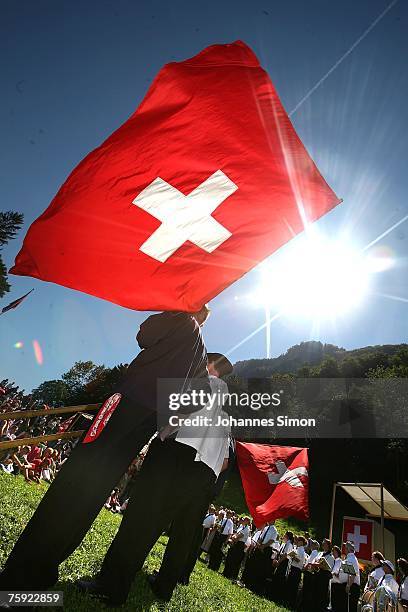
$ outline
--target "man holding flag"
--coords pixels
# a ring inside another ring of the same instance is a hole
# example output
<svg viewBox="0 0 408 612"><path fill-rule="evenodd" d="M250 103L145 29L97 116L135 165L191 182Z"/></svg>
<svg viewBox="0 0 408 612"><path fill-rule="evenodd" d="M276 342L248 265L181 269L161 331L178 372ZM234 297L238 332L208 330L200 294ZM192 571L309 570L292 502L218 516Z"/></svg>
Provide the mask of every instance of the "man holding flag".
<svg viewBox="0 0 408 612"><path fill-rule="evenodd" d="M76 167L59 191L47 210L31 225L11 272L58 283L136 310L168 311L147 319L137 337L142 351L131 365L124 385L104 403L91 426L53 483L10 556L0 580L0 588L48 588L57 578L58 564L70 554L81 541L112 488L156 428L157 380L161 378L185 381L196 378L207 388L206 352L199 327L208 313L201 306L340 202L325 181L297 135L270 80L252 50L240 40L231 44L213 45L186 61L167 64L159 73L137 111L103 143ZM40 569L31 567L31 552L41 547L45 557ZM50 516L58 516L59 533L43 532ZM258 509L264 523L270 508ZM76 506L70 504L71 497L81 500Z"/></svg>
<svg viewBox="0 0 408 612"><path fill-rule="evenodd" d="M112 490L135 457L157 430L158 382L160 378L173 379L177 386L180 380L186 386L194 379L206 394L210 392L207 365L207 355L200 329L210 312L206 306L193 315L184 313L163 313L151 316L141 325L137 340L142 350L129 367L121 388L104 402L85 435L80 440L47 492L13 549L0 576L0 590L42 590L51 586L58 580L58 567L75 549L81 542ZM42 550L42 560L41 564L31 564L33 550ZM201 409L199 405L186 408L191 412ZM54 525L54 529L46 528L50 524Z"/></svg>

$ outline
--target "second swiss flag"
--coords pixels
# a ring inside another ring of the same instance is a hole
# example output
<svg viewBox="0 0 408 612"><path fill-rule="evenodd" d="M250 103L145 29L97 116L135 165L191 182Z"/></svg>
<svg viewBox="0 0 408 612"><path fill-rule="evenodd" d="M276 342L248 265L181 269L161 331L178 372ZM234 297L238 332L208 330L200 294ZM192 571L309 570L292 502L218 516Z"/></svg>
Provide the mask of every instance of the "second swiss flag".
<svg viewBox="0 0 408 612"><path fill-rule="evenodd" d="M281 518L293 517L306 521L309 517L309 472L308 448L272 446L264 444L247 443L237 442L236 447L237 460L240 472L248 508L257 526Z"/></svg>

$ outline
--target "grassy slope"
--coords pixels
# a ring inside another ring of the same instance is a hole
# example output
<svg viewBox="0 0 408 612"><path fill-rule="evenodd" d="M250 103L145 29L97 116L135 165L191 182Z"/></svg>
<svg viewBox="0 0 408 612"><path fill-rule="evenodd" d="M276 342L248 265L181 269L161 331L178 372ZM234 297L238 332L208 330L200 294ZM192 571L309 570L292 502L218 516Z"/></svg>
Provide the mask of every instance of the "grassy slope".
<svg viewBox="0 0 408 612"><path fill-rule="evenodd" d="M136 579L125 610L142 611L167 610L177 612L244 612L276 612L284 609L254 595L249 591L235 586L221 576L209 570L202 563L197 563L190 585L177 587L171 602L165 606L154 599L142 573ZM92 576L97 572L106 551L119 525L120 518L103 509L82 544L61 567L60 576L61 582L55 589L63 589L65 601L64 610L91 612L102 609L102 603L82 595L73 586L71 582L81 576ZM26 484L22 478L0 473L0 567L4 564L6 558L14 543L46 489L46 485ZM162 536L148 557L144 570L151 571L159 567L166 540Z"/></svg>

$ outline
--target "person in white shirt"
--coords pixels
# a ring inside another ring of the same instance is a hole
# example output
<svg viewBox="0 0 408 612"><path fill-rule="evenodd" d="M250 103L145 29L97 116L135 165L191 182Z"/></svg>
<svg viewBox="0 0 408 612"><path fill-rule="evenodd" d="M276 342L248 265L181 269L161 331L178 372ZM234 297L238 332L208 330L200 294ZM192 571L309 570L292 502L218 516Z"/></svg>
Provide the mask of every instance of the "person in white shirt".
<svg viewBox="0 0 408 612"><path fill-rule="evenodd" d="M348 600L348 612L357 612L357 608L360 592L360 570L358 561L355 555L355 547L353 542L348 541L343 544L346 552L345 563L354 567L354 575L348 575L346 586L346 592Z"/></svg>
<svg viewBox="0 0 408 612"><path fill-rule="evenodd" d="M244 558L245 552L245 545L250 533L250 517L243 517L241 524L233 535L229 537L229 541L231 544L226 558L224 571L223 572L224 577L233 580L237 580L241 564Z"/></svg>
<svg viewBox="0 0 408 612"><path fill-rule="evenodd" d="M399 558L397 561L398 574L399 578L399 585L398 600L404 607L405 605L408 611L408 561L403 558Z"/></svg>
<svg viewBox="0 0 408 612"><path fill-rule="evenodd" d="M0 467L2 471L9 474L13 474L14 472L14 467L13 460L11 457L7 457L1 464L0 462Z"/></svg>
<svg viewBox="0 0 408 612"><path fill-rule="evenodd" d="M229 536L233 534L234 528L231 511L227 511L225 518L216 524L214 538L209 550L209 560L208 567L214 571L218 571L220 567L223 557L222 548Z"/></svg>
<svg viewBox="0 0 408 612"><path fill-rule="evenodd" d="M369 573L365 587L364 592L368 590L372 590L376 588L381 579L384 575L384 571L382 565L384 558L383 554L379 551L372 552L372 558L373 570Z"/></svg>
<svg viewBox="0 0 408 612"><path fill-rule="evenodd" d="M288 555L294 550L294 535L292 531L287 531L282 538L282 542L277 559L273 562L273 566L275 569L271 586L269 593L269 596L275 603L280 604L284 602L286 597L286 576L288 571L289 561Z"/></svg>
<svg viewBox="0 0 408 612"><path fill-rule="evenodd" d="M202 524L203 530L203 540L204 540L209 530L210 529L215 525L216 517L215 512L215 508L212 504L208 510L208 512L204 519Z"/></svg>
<svg viewBox="0 0 408 612"><path fill-rule="evenodd" d="M302 589L302 612L315 612L315 593L316 571L318 568L317 562L323 553L320 550L320 543L316 540L310 539L308 544L311 551L304 569Z"/></svg>
<svg viewBox="0 0 408 612"><path fill-rule="evenodd" d="M332 554L332 542L327 538L323 540L321 545L322 553L318 560L314 561L318 566L318 570L315 576L315 612L326 612L329 602L329 584L332 577L332 572L334 564L334 558Z"/></svg>
<svg viewBox="0 0 408 612"><path fill-rule="evenodd" d="M332 577L330 581L330 604L329 606L333 612L341 612L346 609L347 601L345 587L347 580L347 575L341 571L342 560L341 553L341 549L337 546L333 546L332 551L334 562L332 572Z"/></svg>
<svg viewBox="0 0 408 612"><path fill-rule="evenodd" d="M271 544L277 539L277 531L273 522L269 522L259 526L252 539L251 550L246 562L245 569L243 573L242 580L248 588L260 595L264 594L268 585L266 581L272 576Z"/></svg>
<svg viewBox="0 0 408 612"><path fill-rule="evenodd" d="M295 609L297 604L299 587L302 575L302 570L308 559L305 549L307 542L304 536L298 536L295 540L295 548L289 555L290 560L289 561L288 573L286 585L286 594L285 601L288 607Z"/></svg>
<svg viewBox="0 0 408 612"><path fill-rule="evenodd" d="M383 577L380 580L375 590L378 591L384 588L391 599L391 603L395 604L398 598L399 586L397 582L394 577L395 568L392 562L388 560L384 560L382 563L382 566L384 573Z"/></svg>

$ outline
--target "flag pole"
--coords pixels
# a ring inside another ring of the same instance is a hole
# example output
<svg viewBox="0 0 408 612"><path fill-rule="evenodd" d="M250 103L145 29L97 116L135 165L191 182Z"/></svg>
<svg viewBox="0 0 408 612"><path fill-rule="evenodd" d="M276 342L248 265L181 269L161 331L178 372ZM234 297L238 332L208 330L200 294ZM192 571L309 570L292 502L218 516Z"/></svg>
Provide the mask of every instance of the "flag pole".
<svg viewBox="0 0 408 612"><path fill-rule="evenodd" d="M329 538L332 542L333 534L334 519L335 501L336 497L337 483L333 483L332 501L331 510L330 522L329 533Z"/></svg>
<svg viewBox="0 0 408 612"><path fill-rule="evenodd" d="M384 556L385 554L385 539L384 518L384 486L382 482L381 484L380 494L381 496L381 523L382 543L382 549Z"/></svg>
<svg viewBox="0 0 408 612"><path fill-rule="evenodd" d="M265 306L265 317L266 339L266 358L270 358L271 333L270 307L270 306L266 301Z"/></svg>

